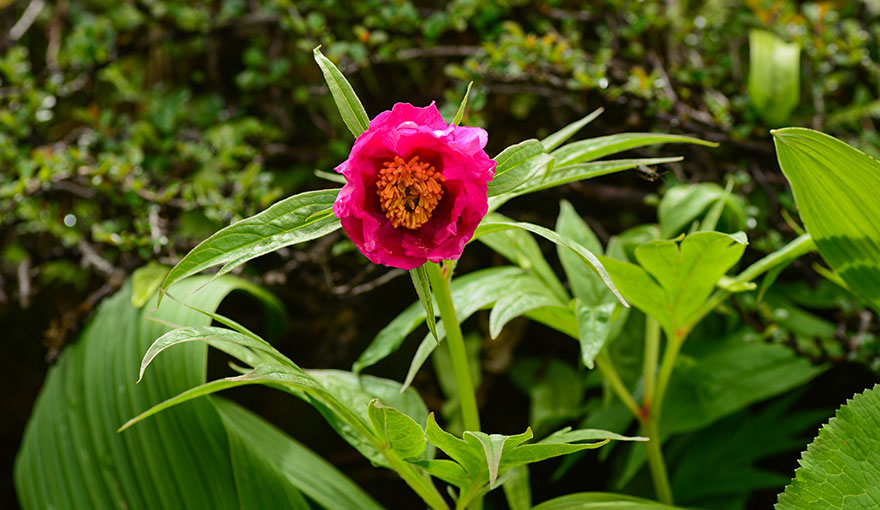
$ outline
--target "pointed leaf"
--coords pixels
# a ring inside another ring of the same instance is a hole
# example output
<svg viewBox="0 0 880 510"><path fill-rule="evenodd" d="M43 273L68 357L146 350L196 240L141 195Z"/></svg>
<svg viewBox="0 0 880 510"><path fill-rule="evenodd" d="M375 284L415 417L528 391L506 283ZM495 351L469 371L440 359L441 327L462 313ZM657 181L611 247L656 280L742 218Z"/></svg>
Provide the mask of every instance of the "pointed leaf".
<svg viewBox="0 0 880 510"><path fill-rule="evenodd" d="M549 164L552 158L545 154L544 146L538 141L534 139L530 139L509 147L504 150L494 158L497 164L495 174L488 187L488 196L492 197L509 191L517 187L536 169Z"/></svg>
<svg viewBox="0 0 880 510"><path fill-rule="evenodd" d="M287 246L321 237L339 228L340 223L331 209L339 190L322 190L302 193L278 202L262 212L220 230L198 245L183 258L167 275L161 288L166 289L175 282L215 265L224 264L217 274L222 275L249 260Z"/></svg>
<svg viewBox="0 0 880 510"><path fill-rule="evenodd" d="M613 154L644 146L669 143L685 143L716 147L717 143L711 142L688 136L652 133L622 133L579 141L564 146L550 153L555 157L559 166L592 161Z"/></svg>
<svg viewBox="0 0 880 510"><path fill-rule="evenodd" d="M415 269L409 271L416 291L425 313L428 327L435 340L439 343L439 339L437 335L436 322L430 284L426 267L423 265Z"/></svg>
<svg viewBox="0 0 880 510"><path fill-rule="evenodd" d="M433 413L428 415L425 431L427 440L463 467L471 479L478 478L483 469L483 456L479 450L475 450L464 440L456 437L440 428L435 419Z"/></svg>
<svg viewBox="0 0 880 510"><path fill-rule="evenodd" d="M319 45L313 52L315 60L322 72L329 89L344 122L355 138L369 128L369 118L360 100L345 77L333 63L322 54Z"/></svg>
<svg viewBox="0 0 880 510"><path fill-rule="evenodd" d="M593 492L585 492L565 495L542 503L534 507L533 510L680 510L679 508L649 500L621 494Z"/></svg>
<svg viewBox="0 0 880 510"><path fill-rule="evenodd" d="M578 323L578 337L581 347L582 363L592 370L594 364L594 360L611 336L612 328L615 316L620 314L625 308L620 307L619 303L608 303L592 306L586 305L578 300L575 307Z"/></svg>
<svg viewBox="0 0 880 510"><path fill-rule="evenodd" d="M468 441L472 438L478 441L483 450L488 469L489 477L489 485L490 489L495 489L499 471L503 448L508 436L496 434L488 434L476 431L466 431L464 434Z"/></svg>
<svg viewBox="0 0 880 510"><path fill-rule="evenodd" d="M562 144L570 138L586 125L603 113L604 109L600 107L581 119L568 125L556 132L541 140L541 142L547 152L552 151Z"/></svg>
<svg viewBox="0 0 880 510"><path fill-rule="evenodd" d="M468 103L468 100L472 85L474 84L472 80L468 85L465 93L463 97L458 110L451 123L451 124L460 125Z"/></svg>

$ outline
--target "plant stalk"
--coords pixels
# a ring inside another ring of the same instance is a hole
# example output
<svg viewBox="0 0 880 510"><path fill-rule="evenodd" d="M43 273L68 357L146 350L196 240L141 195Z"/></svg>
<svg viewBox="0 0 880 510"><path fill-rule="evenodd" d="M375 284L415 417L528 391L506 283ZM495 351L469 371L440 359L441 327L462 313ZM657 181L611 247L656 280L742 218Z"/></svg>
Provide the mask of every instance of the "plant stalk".
<svg viewBox="0 0 880 510"><path fill-rule="evenodd" d="M659 432L657 415L653 412L650 417L643 423L643 432L649 440L646 444L648 462L657 499L664 504L673 504L673 498L671 489L662 452L662 441Z"/></svg>
<svg viewBox="0 0 880 510"><path fill-rule="evenodd" d="M641 420L641 410L621 379L611 358L606 349L603 349L595 359L596 366L617 396L636 418Z"/></svg>
<svg viewBox="0 0 880 510"><path fill-rule="evenodd" d="M445 331L446 342L448 347L458 392L463 421L465 430L472 431L480 431L480 422L474 387L466 350L460 326L455 310L450 290L449 281L451 277L451 270L448 275L444 275L440 266L436 263L428 262L426 266L429 278Z"/></svg>
<svg viewBox="0 0 880 510"><path fill-rule="evenodd" d="M643 399L644 408L648 410L652 408L654 399L657 367L659 357L660 343L660 325L658 321L652 317L646 315L645 320L645 328L643 370L643 386L644 390Z"/></svg>

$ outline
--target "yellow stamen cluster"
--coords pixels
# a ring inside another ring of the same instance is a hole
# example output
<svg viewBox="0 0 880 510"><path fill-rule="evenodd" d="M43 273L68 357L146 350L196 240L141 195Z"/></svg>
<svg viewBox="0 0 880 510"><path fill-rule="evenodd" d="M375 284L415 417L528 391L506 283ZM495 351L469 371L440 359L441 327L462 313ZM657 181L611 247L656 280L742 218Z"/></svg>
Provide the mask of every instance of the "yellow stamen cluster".
<svg viewBox="0 0 880 510"><path fill-rule="evenodd" d="M437 172L430 163L419 161L419 156L413 156L408 162L396 155L394 160L385 163L383 168L378 171L377 192L382 210L395 228L403 226L408 229L417 229L428 221L445 191L440 183L445 180L443 175Z"/></svg>

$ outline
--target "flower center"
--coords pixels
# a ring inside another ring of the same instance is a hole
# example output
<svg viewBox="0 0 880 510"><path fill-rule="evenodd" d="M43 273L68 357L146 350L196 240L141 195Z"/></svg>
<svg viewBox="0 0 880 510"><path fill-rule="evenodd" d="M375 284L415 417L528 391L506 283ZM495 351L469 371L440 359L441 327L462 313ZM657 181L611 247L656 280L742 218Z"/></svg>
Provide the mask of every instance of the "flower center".
<svg viewBox="0 0 880 510"><path fill-rule="evenodd" d="M384 163L384 168L379 170L379 176L376 184L382 210L395 228L402 226L408 229L417 229L428 221L443 195L444 190L440 183L446 180L444 176L436 171L430 163L419 161L419 156L414 156L407 162L399 156L395 156L394 160Z"/></svg>

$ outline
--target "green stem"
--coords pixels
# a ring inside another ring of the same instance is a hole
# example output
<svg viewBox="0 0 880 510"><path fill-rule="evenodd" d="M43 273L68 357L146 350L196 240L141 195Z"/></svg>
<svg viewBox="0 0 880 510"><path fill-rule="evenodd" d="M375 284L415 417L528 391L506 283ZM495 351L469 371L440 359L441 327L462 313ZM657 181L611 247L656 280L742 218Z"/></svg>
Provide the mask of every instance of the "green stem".
<svg viewBox="0 0 880 510"><path fill-rule="evenodd" d="M445 276L440 266L436 263L428 262L426 267L445 331L446 340L455 377L465 431L480 431L480 423L474 388L464 342L451 295L449 281L451 274Z"/></svg>
<svg viewBox="0 0 880 510"><path fill-rule="evenodd" d="M660 325L658 321L652 317L646 315L645 322L645 328L643 370L643 385L644 391L643 402L646 409L650 410L653 403L655 391L656 374L660 347Z"/></svg>
<svg viewBox="0 0 880 510"><path fill-rule="evenodd" d="M672 490L670 485L662 452L662 442L659 432L657 415L652 414L648 420L643 423L643 433L650 439L646 444L648 462L657 498L662 503L671 505L673 502Z"/></svg>
<svg viewBox="0 0 880 510"><path fill-rule="evenodd" d="M599 370L617 396L636 418L641 419L641 410L620 377L612 360L606 350L602 350L596 358L595 361L596 366Z"/></svg>
<svg viewBox="0 0 880 510"><path fill-rule="evenodd" d="M667 344L661 364L656 386L655 399L650 414L651 419L659 421L661 411L666 390L676 362L680 350L686 338L686 334L677 336L671 335L667 331Z"/></svg>

